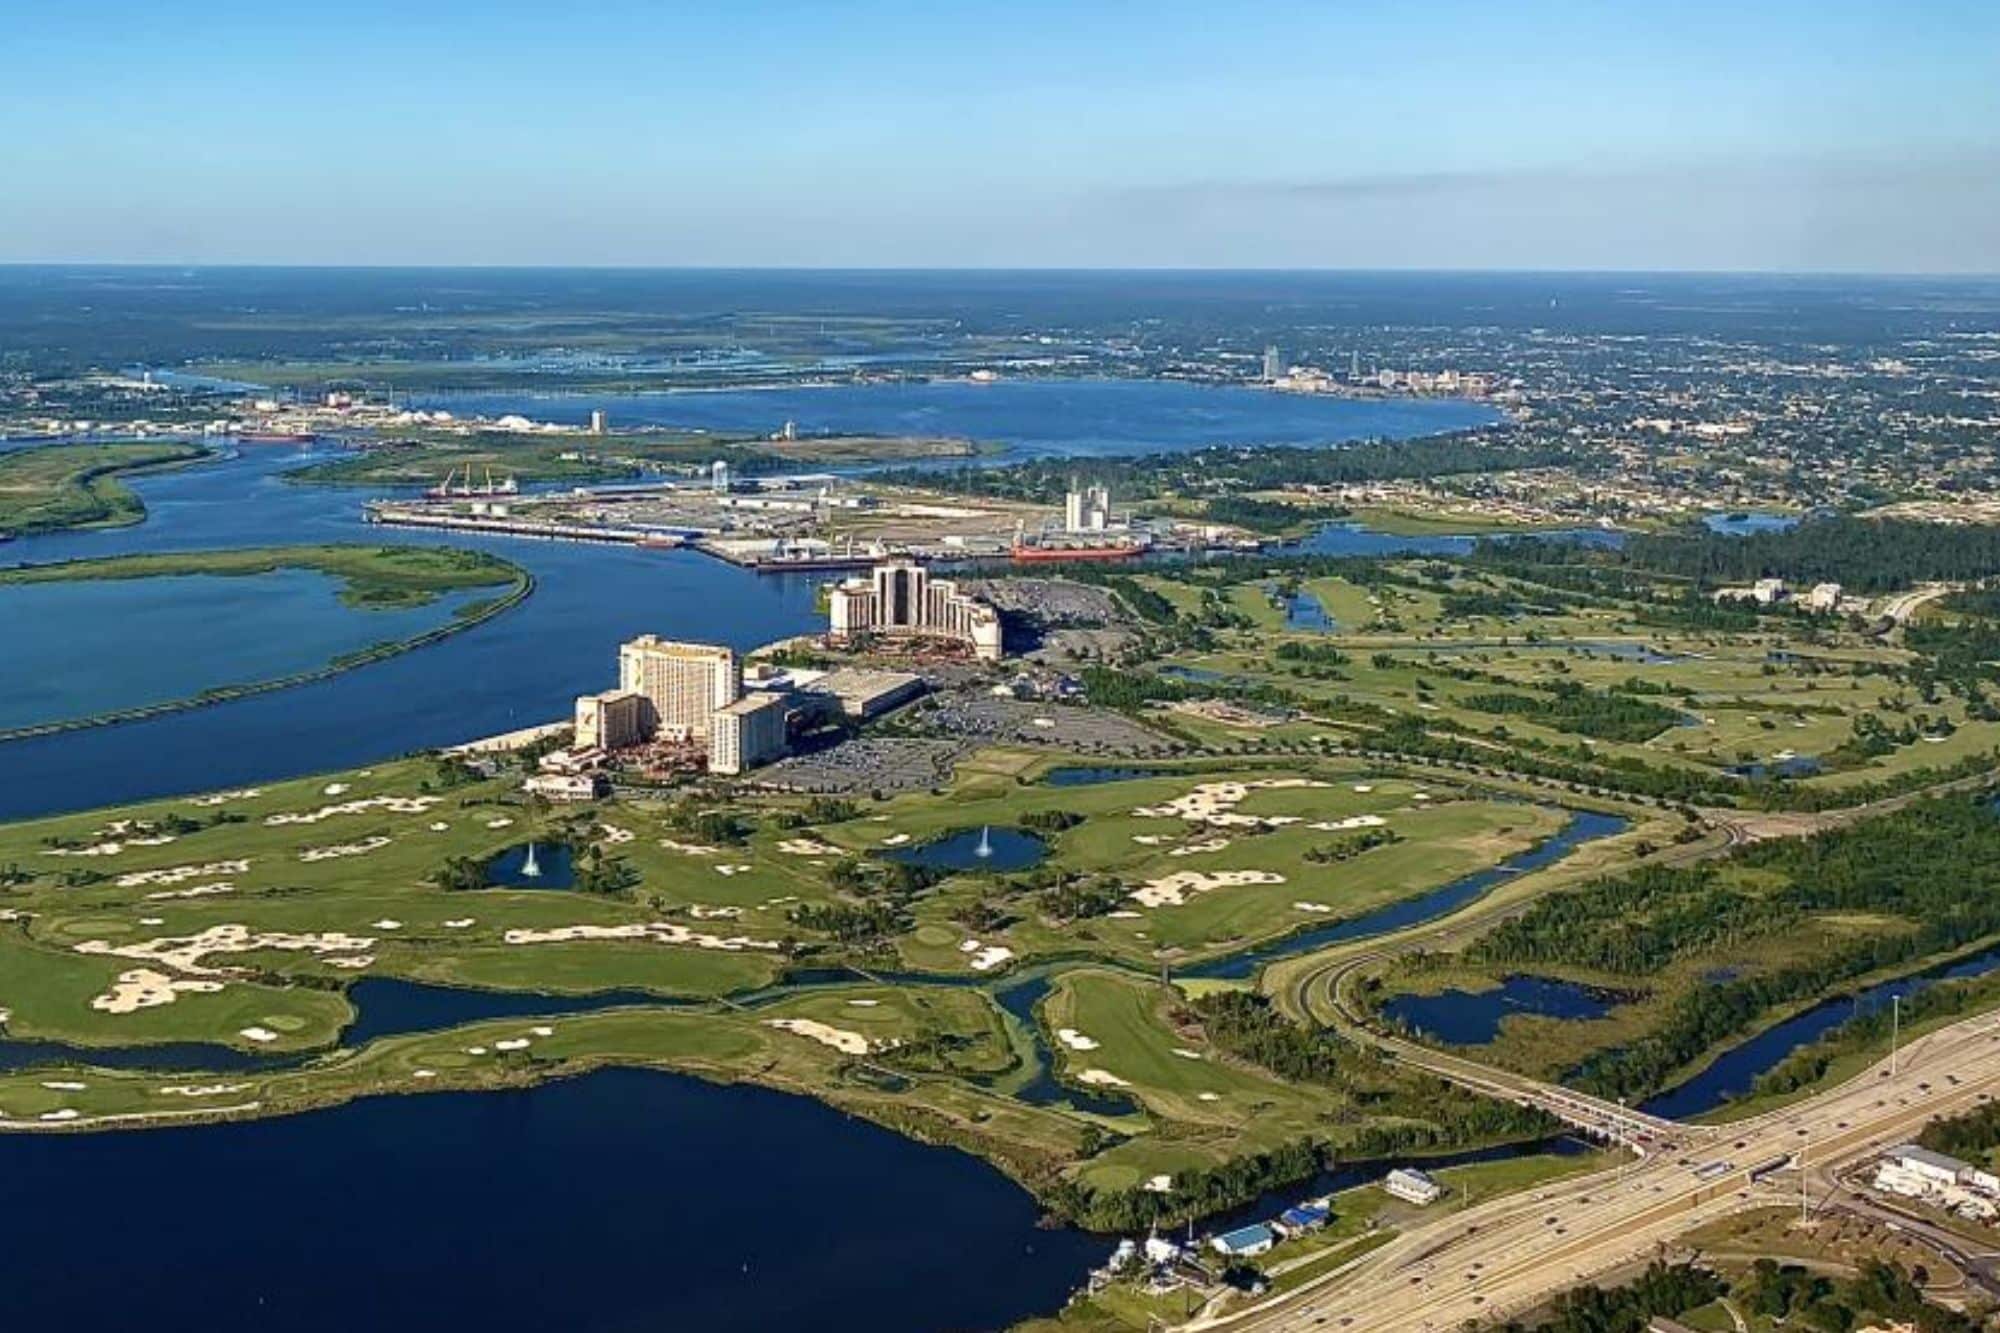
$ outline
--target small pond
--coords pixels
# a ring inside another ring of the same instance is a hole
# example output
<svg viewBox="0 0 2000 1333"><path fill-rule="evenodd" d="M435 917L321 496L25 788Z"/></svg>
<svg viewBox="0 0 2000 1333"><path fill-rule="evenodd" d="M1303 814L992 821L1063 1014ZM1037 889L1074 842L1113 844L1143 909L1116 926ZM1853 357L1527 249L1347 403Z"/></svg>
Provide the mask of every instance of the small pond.
<svg viewBox="0 0 2000 1333"><path fill-rule="evenodd" d="M1020 829L1002 826L981 826L962 829L924 843L898 849L888 853L891 859L932 869L955 871L987 870L1005 872L1027 869L1039 863L1048 854L1048 845L1038 836Z"/></svg>
<svg viewBox="0 0 2000 1333"><path fill-rule="evenodd" d="M1135 780L1162 775L1163 771L1129 767L1101 766L1072 766L1052 769L1041 780L1047 785L1054 787L1074 787Z"/></svg>
<svg viewBox="0 0 2000 1333"><path fill-rule="evenodd" d="M1429 1038L1457 1045L1483 1045L1497 1038L1503 1020L1511 1015L1526 1014L1569 1020L1600 1019L1625 1002L1621 997L1570 981L1530 975L1508 975L1498 987L1481 991L1449 989L1433 994L1401 994L1383 1004L1382 1014Z"/></svg>
<svg viewBox="0 0 2000 1333"><path fill-rule="evenodd" d="M484 871L489 886L522 889L568 889L574 885L574 862L572 849L563 842L543 841L520 844L502 851L487 862Z"/></svg>

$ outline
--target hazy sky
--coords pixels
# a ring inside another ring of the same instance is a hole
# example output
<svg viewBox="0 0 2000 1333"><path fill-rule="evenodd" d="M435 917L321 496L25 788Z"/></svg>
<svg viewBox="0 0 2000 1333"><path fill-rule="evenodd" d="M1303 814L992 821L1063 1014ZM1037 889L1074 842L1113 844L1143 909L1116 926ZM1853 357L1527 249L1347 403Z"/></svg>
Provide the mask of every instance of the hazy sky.
<svg viewBox="0 0 2000 1333"><path fill-rule="evenodd" d="M1495 267L2000 271L2000 0L1674 0L1345 3L820 3L452 0L182 4L12 0L0 32L0 261L966 266Z"/></svg>

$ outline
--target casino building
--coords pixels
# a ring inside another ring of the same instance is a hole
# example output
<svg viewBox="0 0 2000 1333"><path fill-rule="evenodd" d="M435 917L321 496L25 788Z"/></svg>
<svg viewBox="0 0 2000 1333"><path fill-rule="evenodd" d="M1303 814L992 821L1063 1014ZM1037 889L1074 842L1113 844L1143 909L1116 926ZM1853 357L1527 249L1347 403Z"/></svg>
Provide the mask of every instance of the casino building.
<svg viewBox="0 0 2000 1333"><path fill-rule="evenodd" d="M830 635L837 641L850 641L866 635L944 638L968 643L979 660L999 660L1003 654L1003 637L999 614L990 604L961 590L955 581L933 578L925 567L913 560L894 560L876 566L868 578L851 578L833 587L830 598Z"/></svg>

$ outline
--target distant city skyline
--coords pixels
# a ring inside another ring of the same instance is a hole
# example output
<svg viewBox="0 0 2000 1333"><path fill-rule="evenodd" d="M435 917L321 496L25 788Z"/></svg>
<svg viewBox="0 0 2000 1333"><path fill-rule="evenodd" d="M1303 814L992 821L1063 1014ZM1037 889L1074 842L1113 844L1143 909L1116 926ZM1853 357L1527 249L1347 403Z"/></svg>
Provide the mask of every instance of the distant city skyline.
<svg viewBox="0 0 2000 1333"><path fill-rule="evenodd" d="M295 12L225 0L192 10L110 1L13 15L0 109L0 160L14 197L0 215L0 262L868 267L1072 267L2000 272L2000 7L1961 0L1693 3L1660 10L1549 0L1500 7L1444 0L1417 11L1373 3L1223 11L1184 2L978 5L748 3L730 8L679 4L360 3Z"/></svg>

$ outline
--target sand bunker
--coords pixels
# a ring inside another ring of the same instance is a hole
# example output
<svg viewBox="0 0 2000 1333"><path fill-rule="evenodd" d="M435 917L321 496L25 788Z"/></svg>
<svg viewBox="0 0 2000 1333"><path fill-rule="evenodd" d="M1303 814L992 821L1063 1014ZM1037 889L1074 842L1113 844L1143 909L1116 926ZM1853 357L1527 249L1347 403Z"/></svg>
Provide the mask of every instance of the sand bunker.
<svg viewBox="0 0 2000 1333"><path fill-rule="evenodd" d="M261 1044L269 1043L277 1040L279 1034L267 1028L260 1026L251 1026L240 1030L238 1034L248 1040Z"/></svg>
<svg viewBox="0 0 2000 1333"><path fill-rule="evenodd" d="M1297 911L1315 914L1324 914L1329 913L1333 910L1330 905L1311 901L1295 901L1292 905L1293 909Z"/></svg>
<svg viewBox="0 0 2000 1333"><path fill-rule="evenodd" d="M1232 844L1226 838L1209 838L1186 844L1169 852L1170 856L1179 858L1191 855L1215 853L1225 850Z"/></svg>
<svg viewBox="0 0 2000 1333"><path fill-rule="evenodd" d="M708 857L720 854L721 849L709 845L686 843L664 838L659 841L659 845L664 849L691 856Z"/></svg>
<svg viewBox="0 0 2000 1333"><path fill-rule="evenodd" d="M777 843L778 850L789 855L808 857L835 856L841 854L841 849L825 842L809 838L790 838Z"/></svg>
<svg viewBox="0 0 2000 1333"><path fill-rule="evenodd" d="M1384 826L1388 822L1381 815L1363 814L1339 820L1314 822L1308 826L1313 830L1330 832L1345 831Z"/></svg>
<svg viewBox="0 0 2000 1333"><path fill-rule="evenodd" d="M1086 1084L1111 1087L1128 1087L1127 1081L1105 1070L1093 1068L1080 1071L1075 1076L1078 1081Z"/></svg>
<svg viewBox="0 0 2000 1333"><path fill-rule="evenodd" d="M511 817L499 816L486 821L486 826L490 829L499 829L511 826L515 822Z"/></svg>
<svg viewBox="0 0 2000 1333"><path fill-rule="evenodd" d="M1171 1176L1162 1174L1150 1177L1144 1184L1143 1188L1149 1192L1163 1194L1171 1192L1172 1182Z"/></svg>
<svg viewBox="0 0 2000 1333"><path fill-rule="evenodd" d="M614 845L621 845L635 841L636 835L633 831L605 823L599 823L596 827L596 831L608 843Z"/></svg>
<svg viewBox="0 0 2000 1333"><path fill-rule="evenodd" d="M305 849L299 852L298 859L302 862L316 862L368 854L390 844L393 839L383 835L376 835L355 843Z"/></svg>
<svg viewBox="0 0 2000 1333"><path fill-rule="evenodd" d="M188 1085L169 1085L160 1087L156 1090L159 1095L178 1096L196 1098L230 1094L243 1091L253 1086L246 1083L227 1083L223 1084Z"/></svg>
<svg viewBox="0 0 2000 1333"><path fill-rule="evenodd" d="M192 804L201 807L214 807L236 799L247 799L259 797L263 794L262 789L247 788L215 793L192 799Z"/></svg>
<svg viewBox="0 0 2000 1333"><path fill-rule="evenodd" d="M1072 1028L1062 1028L1057 1031L1058 1040L1069 1049L1079 1051L1087 1051L1099 1048L1099 1042Z"/></svg>
<svg viewBox="0 0 2000 1333"><path fill-rule="evenodd" d="M865 1035L809 1019L765 1019L765 1025L804 1037L850 1055L866 1055L876 1047Z"/></svg>
<svg viewBox="0 0 2000 1333"><path fill-rule="evenodd" d="M443 802L442 798L433 796L410 797L380 796L324 806L312 811L274 813L266 817L263 822L268 826L311 825L336 816L383 810L404 814L420 814Z"/></svg>
<svg viewBox="0 0 2000 1333"><path fill-rule="evenodd" d="M1297 816L1253 816L1236 813L1234 807L1246 800L1253 791L1304 788L1327 788L1330 783L1302 778L1260 779L1253 782L1223 781L1199 785L1187 794L1160 805L1140 807L1132 811L1135 815L1148 818L1176 818L1186 821L1216 825L1278 827L1299 821Z"/></svg>
<svg viewBox="0 0 2000 1333"><path fill-rule="evenodd" d="M148 885L172 885L198 878L243 873L249 869L250 862L247 858L196 865L187 865L148 871L130 872L117 877L117 887L126 888Z"/></svg>
<svg viewBox="0 0 2000 1333"><path fill-rule="evenodd" d="M670 945L686 945L706 949L735 952L747 949L775 950L781 947L779 941L754 939L740 936L724 937L695 932L675 923L657 922L613 926L581 925L543 929L511 929L503 935L504 942L511 945L522 945L590 940L619 940L644 941Z"/></svg>
<svg viewBox="0 0 2000 1333"><path fill-rule="evenodd" d="M1201 1052L1187 1048L1173 1048L1172 1053L1180 1058L1199 1061L1205 1058Z"/></svg>
<svg viewBox="0 0 2000 1333"><path fill-rule="evenodd" d="M1191 897L1223 888L1240 886L1281 884L1286 882L1285 877L1274 872L1251 870L1206 873L1189 871L1179 872L1150 881L1131 892L1128 897L1150 908L1182 905Z"/></svg>
<svg viewBox="0 0 2000 1333"><path fill-rule="evenodd" d="M147 900L190 899L232 893L236 891L236 884L227 881L194 886L185 889L157 891L145 895Z"/></svg>
<svg viewBox="0 0 2000 1333"><path fill-rule="evenodd" d="M363 954L326 959L326 965L333 968L352 970L359 970L372 966L375 960L374 955Z"/></svg>
<svg viewBox="0 0 2000 1333"><path fill-rule="evenodd" d="M1009 947L994 945L982 945L978 940L966 940L958 947L961 953L970 955L969 964L973 970L982 972L993 969L1010 960L1016 955Z"/></svg>
<svg viewBox="0 0 2000 1333"><path fill-rule="evenodd" d="M205 965L203 959L212 954L231 954L267 950L329 954L353 953L373 948L375 939L335 932L296 934L279 932L253 933L248 926L233 923L214 926L191 936L163 937L141 942L115 945L103 940L84 940L73 947L77 953L113 956L161 965L188 976L226 975L229 970Z"/></svg>
<svg viewBox="0 0 2000 1333"><path fill-rule="evenodd" d="M330 782L323 789L323 794L327 796L337 796L343 794L350 789L350 784L339 782Z"/></svg>
<svg viewBox="0 0 2000 1333"><path fill-rule="evenodd" d="M124 1014L171 1004L183 993L213 993L223 989L223 983L217 981L176 979L163 972L141 968L120 973L111 989L91 999L91 1009L112 1014Z"/></svg>
<svg viewBox="0 0 2000 1333"><path fill-rule="evenodd" d="M466 929L477 923L474 917L445 920L441 923L444 928L451 929Z"/></svg>
<svg viewBox="0 0 2000 1333"><path fill-rule="evenodd" d="M689 914L698 920L723 919L734 919L741 916L742 908L732 906L710 906L697 904L689 907Z"/></svg>
<svg viewBox="0 0 2000 1333"><path fill-rule="evenodd" d="M494 1043L494 1049L498 1051L514 1051L526 1049L532 1044L527 1038L500 1039Z"/></svg>

